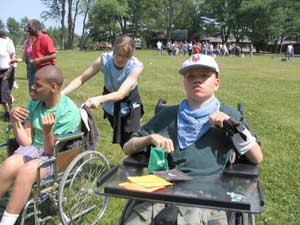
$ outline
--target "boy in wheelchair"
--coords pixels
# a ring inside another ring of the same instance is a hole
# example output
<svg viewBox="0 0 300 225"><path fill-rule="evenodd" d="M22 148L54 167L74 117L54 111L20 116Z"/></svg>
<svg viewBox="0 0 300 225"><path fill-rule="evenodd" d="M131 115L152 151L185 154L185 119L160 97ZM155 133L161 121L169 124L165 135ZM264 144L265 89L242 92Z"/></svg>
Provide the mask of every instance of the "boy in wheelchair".
<svg viewBox="0 0 300 225"><path fill-rule="evenodd" d="M241 121L242 115L232 107L226 104L220 103L214 94L218 89L220 85L220 74L218 65L212 57L200 54L196 54L184 62L179 72L183 77L183 84L186 92L187 98L178 105L174 106L166 107L160 111L145 125L139 130L133 134L131 139L123 147L125 154L130 155L143 151L148 145L164 147L175 167L191 176L211 176L222 172L229 161L233 148L241 155L245 155L250 162L254 164L258 164L262 162L263 156L260 146L257 142L256 138L250 133L249 128L244 119L239 125L240 127L236 133L229 132L224 128L224 124L229 121ZM203 209L188 207L178 206L179 211L176 224L227 224L226 212L218 210ZM149 224L155 222L155 216L164 206L157 204L146 203L135 206L132 213L125 224Z"/></svg>
<svg viewBox="0 0 300 225"><path fill-rule="evenodd" d="M61 71L53 65L48 65L38 70L35 76L35 80L30 93L31 99L26 109L21 107L14 107L10 112L11 121L16 139L20 147L15 151L13 155L6 159L0 167L0 197L4 195L9 188L12 187L12 191L0 224L3 225L14 225L30 194L32 186L36 180L38 164L42 161L47 159L53 155L54 143L55 135L71 133L78 130L80 122L80 115L78 107L66 96L61 94L61 88L64 79ZM53 165L40 169L40 179L47 178L53 174Z"/></svg>

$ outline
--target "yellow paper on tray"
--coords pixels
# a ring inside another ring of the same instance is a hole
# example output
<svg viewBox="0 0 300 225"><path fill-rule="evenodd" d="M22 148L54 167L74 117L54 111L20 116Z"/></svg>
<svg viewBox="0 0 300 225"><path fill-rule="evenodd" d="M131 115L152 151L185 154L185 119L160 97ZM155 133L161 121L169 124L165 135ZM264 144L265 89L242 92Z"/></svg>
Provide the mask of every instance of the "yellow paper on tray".
<svg viewBox="0 0 300 225"><path fill-rule="evenodd" d="M120 183L119 186L129 190L139 191L152 192L157 191L157 190L165 188L165 186L152 187L148 188L144 187L134 183L130 182L123 182L125 183Z"/></svg>
<svg viewBox="0 0 300 225"><path fill-rule="evenodd" d="M129 176L128 179L130 181L133 183L134 183L147 188L153 187L168 186L173 184L160 177L150 174L152 175L136 176Z"/></svg>

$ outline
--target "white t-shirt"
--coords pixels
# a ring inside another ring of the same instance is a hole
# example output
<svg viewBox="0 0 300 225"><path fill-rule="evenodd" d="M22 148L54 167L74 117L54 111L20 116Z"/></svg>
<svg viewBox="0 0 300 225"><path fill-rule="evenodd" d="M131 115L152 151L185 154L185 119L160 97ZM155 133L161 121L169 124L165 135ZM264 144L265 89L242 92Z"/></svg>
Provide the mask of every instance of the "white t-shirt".
<svg viewBox="0 0 300 225"><path fill-rule="evenodd" d="M8 69L10 65L9 66L9 62L11 61L11 59L10 55L15 53L15 48L11 40L7 38L0 38L0 68L1 70L6 69Z"/></svg>
<svg viewBox="0 0 300 225"><path fill-rule="evenodd" d="M157 49L160 50L161 50L162 46L162 44L159 40L157 43Z"/></svg>

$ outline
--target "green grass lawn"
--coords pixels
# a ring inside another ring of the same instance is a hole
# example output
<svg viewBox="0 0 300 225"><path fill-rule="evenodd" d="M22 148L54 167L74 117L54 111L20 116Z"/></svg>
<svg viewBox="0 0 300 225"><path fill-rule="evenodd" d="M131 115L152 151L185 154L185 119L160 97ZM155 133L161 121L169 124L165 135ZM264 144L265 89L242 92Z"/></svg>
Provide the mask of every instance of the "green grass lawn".
<svg viewBox="0 0 300 225"><path fill-rule="evenodd" d="M281 56L262 55L249 58L221 57L217 58L221 71L221 87L216 96L222 101L235 106L241 101L245 107L245 115L251 127L258 135L262 144L265 160L260 166L260 177L262 181L266 197L265 213L257 216L257 224L282 225L296 225L300 223L298 216L300 209L300 172L296 171L300 169L299 156L300 144L299 140L300 134L300 106L299 102L300 90L300 57L288 62L281 62ZM139 81L139 89L145 108L145 114L142 122L144 123L150 119L153 114L155 105L159 97L167 98L168 104L176 104L185 96L182 85L181 78L178 71L182 63L187 57L183 56L171 57L166 55L160 56L153 50L137 50L136 55L146 65ZM63 70L65 77L65 85L72 79L78 75L88 66L92 63L101 52L97 51L62 51L57 54L57 64ZM100 139L98 148L112 164L120 164L125 156L119 146L111 144L112 136L112 131L107 120L103 119L102 109L93 110L96 117L98 127L100 131ZM101 94L103 83L102 75L100 72L90 81L69 96L78 104L83 102L89 97ZM28 93L28 83L26 79L24 63L17 66L17 81L20 89L13 89L13 95L15 99L14 105L25 106L29 98ZM100 224L116 224L125 200L112 199L109 205L109 209ZM0 140L4 141L4 130L7 123L0 121ZM1 148L0 157L1 162L5 157L5 150Z"/></svg>

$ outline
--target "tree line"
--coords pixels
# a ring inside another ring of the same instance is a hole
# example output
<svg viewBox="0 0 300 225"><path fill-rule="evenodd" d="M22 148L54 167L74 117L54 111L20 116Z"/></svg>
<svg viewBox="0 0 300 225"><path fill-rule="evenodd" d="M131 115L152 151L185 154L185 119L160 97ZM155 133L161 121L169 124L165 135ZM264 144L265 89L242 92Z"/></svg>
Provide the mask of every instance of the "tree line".
<svg viewBox="0 0 300 225"><path fill-rule="evenodd" d="M300 18L299 12L300 6L300 1L295 0L181 0L40 0L44 6L44 10L40 13L44 21L49 20L59 21L60 26L56 28L48 27L48 32L54 39L56 44L62 49L71 49L75 47L83 49L91 43L102 41L112 42L118 35L128 33L135 37L141 37L149 43L154 40L161 39L166 40L175 38L176 31L186 31L186 38L190 40L200 40L206 36L220 37L223 43L227 43L229 37L234 37L238 43L246 38L254 44L257 50L264 50L270 43L274 44L274 52L281 51L282 42L287 39L299 42ZM11 37L16 44L23 38L23 30L28 19L24 18L17 22L14 18L9 18L5 24L0 19L0 27L6 27ZM79 14L83 18L82 31L80 35L76 35L74 32Z"/></svg>

